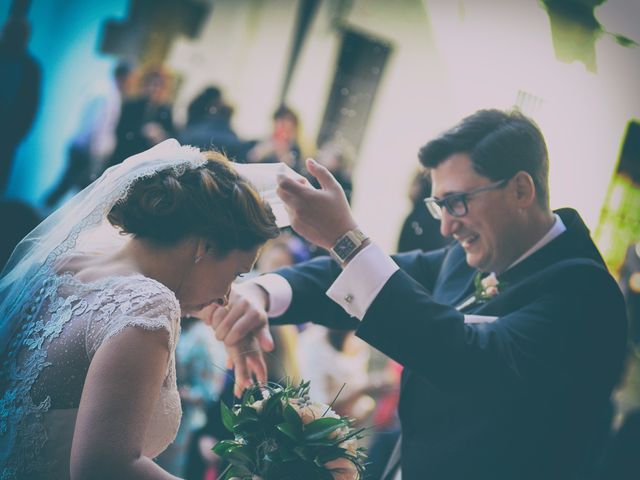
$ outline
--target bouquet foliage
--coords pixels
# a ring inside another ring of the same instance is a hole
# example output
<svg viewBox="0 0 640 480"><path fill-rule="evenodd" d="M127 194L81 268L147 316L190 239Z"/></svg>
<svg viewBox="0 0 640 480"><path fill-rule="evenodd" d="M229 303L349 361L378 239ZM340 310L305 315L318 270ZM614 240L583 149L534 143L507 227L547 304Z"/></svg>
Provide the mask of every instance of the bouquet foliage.
<svg viewBox="0 0 640 480"><path fill-rule="evenodd" d="M240 402L231 408L221 403L222 420L225 427L234 434L234 440L222 440L213 448L214 452L229 463L221 478L227 480L232 478L272 480L327 479L343 478L354 479L360 478L364 470L365 449L357 446L357 439L362 438L362 429L352 429L352 420L338 415L328 405L309 400L309 382L303 382L295 387L288 382L283 386L276 384L254 385L245 390Z"/></svg>

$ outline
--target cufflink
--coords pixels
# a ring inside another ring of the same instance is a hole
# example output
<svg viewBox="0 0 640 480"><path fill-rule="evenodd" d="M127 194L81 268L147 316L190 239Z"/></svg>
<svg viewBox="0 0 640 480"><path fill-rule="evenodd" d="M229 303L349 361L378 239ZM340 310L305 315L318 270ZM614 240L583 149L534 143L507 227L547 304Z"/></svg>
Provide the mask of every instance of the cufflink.
<svg viewBox="0 0 640 480"><path fill-rule="evenodd" d="M348 294L344 297L344 301L347 303L351 303L352 302L354 297L353 296L352 294Z"/></svg>

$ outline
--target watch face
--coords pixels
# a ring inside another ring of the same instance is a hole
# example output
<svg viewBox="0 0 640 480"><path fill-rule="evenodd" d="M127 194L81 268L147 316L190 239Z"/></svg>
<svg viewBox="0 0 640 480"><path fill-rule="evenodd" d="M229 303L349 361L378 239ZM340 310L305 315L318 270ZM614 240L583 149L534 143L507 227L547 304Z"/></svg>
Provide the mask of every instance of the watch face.
<svg viewBox="0 0 640 480"><path fill-rule="evenodd" d="M350 253L356 248L356 244L348 237L343 237L335 246L333 249L338 256L343 259L347 258Z"/></svg>

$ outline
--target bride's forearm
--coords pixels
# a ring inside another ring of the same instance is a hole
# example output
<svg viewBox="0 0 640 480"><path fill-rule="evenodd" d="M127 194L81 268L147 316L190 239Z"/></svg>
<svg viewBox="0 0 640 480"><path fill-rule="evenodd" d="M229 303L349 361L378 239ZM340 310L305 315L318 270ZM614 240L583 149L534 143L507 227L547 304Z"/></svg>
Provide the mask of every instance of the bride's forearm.
<svg viewBox="0 0 640 480"><path fill-rule="evenodd" d="M126 480L181 480L177 477L172 475L163 469L149 458L141 456L128 463L121 463L103 460L93 463L88 461L83 467L71 469L71 480L91 480L112 479L116 478Z"/></svg>
<svg viewBox="0 0 640 480"><path fill-rule="evenodd" d="M147 457L139 457L131 466L129 470L131 479L150 480L178 480L180 479L163 469L149 458Z"/></svg>

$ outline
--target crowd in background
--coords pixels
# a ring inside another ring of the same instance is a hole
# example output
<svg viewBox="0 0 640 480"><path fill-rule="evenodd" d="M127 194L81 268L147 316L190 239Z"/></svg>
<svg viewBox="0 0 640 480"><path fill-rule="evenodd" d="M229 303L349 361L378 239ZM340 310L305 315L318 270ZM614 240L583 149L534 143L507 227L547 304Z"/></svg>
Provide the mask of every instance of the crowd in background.
<svg viewBox="0 0 640 480"><path fill-rule="evenodd" d="M109 167L170 137L205 150L212 149L225 152L230 159L242 163L264 163L283 162L306 177L303 152L298 140L301 121L292 106L281 105L274 111L269 135L259 139L243 139L233 129L234 108L226 101L223 90L214 85L207 86L189 104L185 123L181 126L174 121L172 99L173 79L161 68L136 72L129 64L121 63L114 70L108 89L88 102L78 120L78 128L68 143L66 168L42 201L51 210L90 183ZM338 413L351 416L361 425L371 427L367 442L370 448L368 478L378 478L399 433L396 411L401 367L371 348L348 331L332 330L317 325L301 327L272 327L276 348L268 357L270 380L280 382L286 378L311 380L312 397L328 404L339 394L333 405ZM182 334L176 351L177 379L184 412L180 430L174 443L156 461L176 476L197 480L217 478L223 468L210 448L218 441L229 436L220 419L220 402L232 403L233 373L226 369L226 353L212 331L194 318L187 317L182 320ZM399 233L398 251L428 250L445 247L448 241L440 236L438 223L426 210L422 200L430 195L430 180L424 171L418 171L408 193L412 208ZM257 264L255 275L293 264L323 253L290 231L283 231L282 235L266 245ZM5 221L0 262L3 266L16 243L38 223L45 213L17 201L2 199L0 214ZM332 172L350 200L354 187L352 177L355 155L354 149L339 138L334 138L308 152ZM627 298L634 353L640 340L640 247L639 243L630 246L620 278L621 287ZM612 444L616 456L633 455L625 446L625 436L633 436L640 428L640 414L631 409ZM1 145L12 150L3 156L13 155L31 121L20 123L14 143ZM11 162L3 157L0 184L3 189L8 180ZM19 40L23 34L18 24L8 33ZM0 46L0 59L8 49L6 40Z"/></svg>

